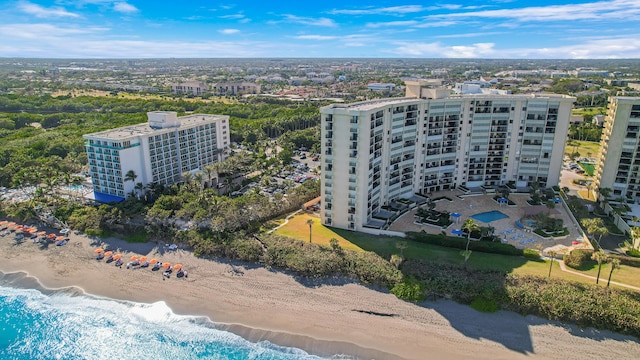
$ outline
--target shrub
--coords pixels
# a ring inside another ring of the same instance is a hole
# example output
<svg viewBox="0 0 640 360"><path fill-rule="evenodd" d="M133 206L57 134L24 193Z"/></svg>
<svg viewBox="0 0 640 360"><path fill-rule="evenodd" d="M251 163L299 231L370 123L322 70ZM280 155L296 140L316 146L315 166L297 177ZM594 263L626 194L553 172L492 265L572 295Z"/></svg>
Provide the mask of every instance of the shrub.
<svg viewBox="0 0 640 360"><path fill-rule="evenodd" d="M540 258L540 254L537 250L528 248L525 248L523 251L523 256L528 259L535 260L539 260Z"/></svg>
<svg viewBox="0 0 640 360"><path fill-rule="evenodd" d="M400 299L408 301L417 302L423 301L425 297L425 288L423 284L415 278L411 277L405 277L402 282L397 284L391 288L390 292Z"/></svg>
<svg viewBox="0 0 640 360"><path fill-rule="evenodd" d="M407 236L412 240L419 242L459 249L465 249L467 240L466 238L458 237L449 237L436 234L429 234L425 232L408 232ZM509 244L503 244L499 242L475 241L471 241L469 245L469 250L488 253L492 253L515 256L523 256L522 250L515 247Z"/></svg>
<svg viewBox="0 0 640 360"><path fill-rule="evenodd" d="M497 302L492 299L488 299L483 296L479 296L474 299L473 300L470 305L473 308L478 311L491 313L495 312L499 310L499 306Z"/></svg>
<svg viewBox="0 0 640 360"><path fill-rule="evenodd" d="M640 250L639 250L632 248L630 250L629 248L626 252L627 255L632 257L636 257L636 258L640 257Z"/></svg>
<svg viewBox="0 0 640 360"><path fill-rule="evenodd" d="M640 258L631 257L627 256L622 256L614 254L609 254L609 257L613 259L618 259L622 265L625 265L640 268Z"/></svg>
<svg viewBox="0 0 640 360"><path fill-rule="evenodd" d="M586 249L576 249L571 251L569 255L564 256L563 260L566 265L575 269L579 269L583 266L585 262L591 261L591 257L594 250Z"/></svg>

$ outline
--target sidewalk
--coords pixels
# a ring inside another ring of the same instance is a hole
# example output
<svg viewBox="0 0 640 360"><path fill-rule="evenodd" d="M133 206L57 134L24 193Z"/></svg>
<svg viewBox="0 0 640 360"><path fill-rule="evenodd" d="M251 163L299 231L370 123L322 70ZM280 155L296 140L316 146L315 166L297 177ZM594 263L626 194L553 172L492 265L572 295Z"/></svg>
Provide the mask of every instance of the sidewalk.
<svg viewBox="0 0 640 360"><path fill-rule="evenodd" d="M591 279L595 282L596 278L592 276L588 275L575 271L567 269L563 261L558 259L553 260L558 262L562 271L565 272ZM631 289L640 292L640 287L637 287L617 282L611 280L611 284ZM550 260L550 258L546 257L542 257L542 259L546 260ZM601 276L600 278L601 282L603 279Z"/></svg>

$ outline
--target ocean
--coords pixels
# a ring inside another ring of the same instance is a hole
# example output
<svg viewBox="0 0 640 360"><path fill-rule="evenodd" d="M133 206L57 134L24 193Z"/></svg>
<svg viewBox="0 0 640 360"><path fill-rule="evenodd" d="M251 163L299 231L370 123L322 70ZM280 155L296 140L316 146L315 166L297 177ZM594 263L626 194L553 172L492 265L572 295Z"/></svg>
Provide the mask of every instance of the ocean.
<svg viewBox="0 0 640 360"><path fill-rule="evenodd" d="M267 360L321 359L300 349L278 346L267 341L251 342L229 332L217 329L207 318L177 315L163 302L144 304L118 301L90 296L55 292L51 296L34 289L22 289L0 286L0 359L137 359L246 359Z"/></svg>

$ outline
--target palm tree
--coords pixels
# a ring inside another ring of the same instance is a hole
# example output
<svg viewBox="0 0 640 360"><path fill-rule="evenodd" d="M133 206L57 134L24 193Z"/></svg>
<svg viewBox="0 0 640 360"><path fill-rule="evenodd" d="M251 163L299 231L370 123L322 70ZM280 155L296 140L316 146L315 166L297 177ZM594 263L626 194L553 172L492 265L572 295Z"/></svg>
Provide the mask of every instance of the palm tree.
<svg viewBox="0 0 640 360"><path fill-rule="evenodd" d="M548 251L547 254L551 256L551 258L549 270L548 277L550 277L553 263L554 263L555 259L556 252L554 251Z"/></svg>
<svg viewBox="0 0 640 360"><path fill-rule="evenodd" d="M591 257L592 259L597 261L598 265L598 270L596 280L596 284L600 283L599 282L599 275L600 277L602 263L607 261L608 257L606 253L603 252L605 251L600 250L598 251L593 253Z"/></svg>
<svg viewBox="0 0 640 360"><path fill-rule="evenodd" d="M199 185L200 190L202 191L204 187L204 174L201 172L197 172L193 177L196 183L200 184Z"/></svg>
<svg viewBox="0 0 640 360"><path fill-rule="evenodd" d="M474 220L469 218L469 219L465 220L465 221L462 227L463 230L467 230L467 240L465 249L461 254L464 258L464 269L466 269L468 260L471 254L471 251L469 250L470 236L473 231L477 231L479 230L479 226L478 225Z"/></svg>
<svg viewBox="0 0 640 360"><path fill-rule="evenodd" d="M207 179L207 183L208 187L211 187L212 183L212 175L215 171L215 168L214 163L206 166L204 166L203 171L205 175L206 173Z"/></svg>
<svg viewBox="0 0 640 360"><path fill-rule="evenodd" d="M400 257L403 258L403 250L407 248L408 246L407 242L405 241L401 241L396 243L396 248L398 248L399 249L401 253L400 252Z"/></svg>
<svg viewBox="0 0 640 360"><path fill-rule="evenodd" d="M134 188L136 191L136 193L139 200L140 198L140 196L144 189L144 185L140 182L137 182Z"/></svg>
<svg viewBox="0 0 640 360"><path fill-rule="evenodd" d="M314 223L313 219L308 219L306 222L306 223L309 227L309 242L312 243L312 227Z"/></svg>
<svg viewBox="0 0 640 360"><path fill-rule="evenodd" d="M612 259L611 262L611 266L610 273L608 278L607 287L611 286L610 285L612 274L614 270L620 268L620 260L618 259Z"/></svg>
<svg viewBox="0 0 640 360"><path fill-rule="evenodd" d="M125 174L124 181L128 181L135 182L135 181L137 178L138 177L134 170L130 170Z"/></svg>

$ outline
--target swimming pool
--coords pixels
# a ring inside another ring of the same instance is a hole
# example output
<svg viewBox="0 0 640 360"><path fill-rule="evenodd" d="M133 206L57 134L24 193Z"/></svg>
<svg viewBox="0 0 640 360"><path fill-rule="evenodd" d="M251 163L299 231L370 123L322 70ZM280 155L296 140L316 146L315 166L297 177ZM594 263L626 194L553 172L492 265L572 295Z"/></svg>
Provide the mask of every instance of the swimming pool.
<svg viewBox="0 0 640 360"><path fill-rule="evenodd" d="M470 217L472 218L479 221L486 223L506 218L510 217L509 216L499 211L488 211L490 212L485 212L473 215Z"/></svg>

